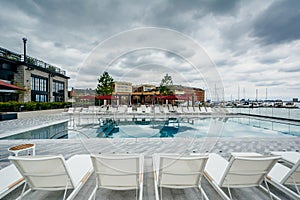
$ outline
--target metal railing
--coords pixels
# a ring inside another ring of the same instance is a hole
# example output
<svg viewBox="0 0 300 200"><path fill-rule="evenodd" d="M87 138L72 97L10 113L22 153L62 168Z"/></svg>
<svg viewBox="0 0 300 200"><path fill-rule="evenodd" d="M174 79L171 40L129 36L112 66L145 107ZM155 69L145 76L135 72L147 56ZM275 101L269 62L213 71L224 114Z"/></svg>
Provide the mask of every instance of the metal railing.
<svg viewBox="0 0 300 200"><path fill-rule="evenodd" d="M300 109L298 108L291 109L287 108L283 108L265 107L260 107L258 108L227 108L227 110L231 113L239 113L253 115L263 116L268 117L281 118L295 120L300 120Z"/></svg>
<svg viewBox="0 0 300 200"><path fill-rule="evenodd" d="M26 56L26 62L30 64L32 64L36 66L44 68L57 73L64 75L66 75L66 71L61 69L57 67L44 62L45 61L42 61L38 59L28 56ZM24 61L24 57L22 54L21 59L21 61Z"/></svg>
<svg viewBox="0 0 300 200"><path fill-rule="evenodd" d="M6 58L13 61L19 61L21 60L21 56L20 55L5 49L0 47L0 56L4 58Z"/></svg>
<svg viewBox="0 0 300 200"><path fill-rule="evenodd" d="M26 56L26 62L33 65L50 70L51 71L64 75L66 75L66 71L61 69L57 67L44 62L38 59L28 56ZM0 57L1 57L14 61L21 62L19 61L24 62L24 55L21 55L8 50L0 47Z"/></svg>

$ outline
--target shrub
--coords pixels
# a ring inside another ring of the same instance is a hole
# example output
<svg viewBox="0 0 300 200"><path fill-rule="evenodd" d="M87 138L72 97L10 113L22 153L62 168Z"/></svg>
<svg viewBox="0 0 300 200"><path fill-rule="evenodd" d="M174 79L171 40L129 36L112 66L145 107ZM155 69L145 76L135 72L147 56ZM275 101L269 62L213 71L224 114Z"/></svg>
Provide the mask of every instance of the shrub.
<svg viewBox="0 0 300 200"><path fill-rule="evenodd" d="M51 109L56 109L68 107L73 105L69 102L28 102L26 103L11 101L9 102L0 102L0 112L9 112L28 111L42 110Z"/></svg>
<svg viewBox="0 0 300 200"><path fill-rule="evenodd" d="M25 102L24 108L25 110L30 111L35 111L36 109L37 103L35 102L27 102L26 104Z"/></svg>

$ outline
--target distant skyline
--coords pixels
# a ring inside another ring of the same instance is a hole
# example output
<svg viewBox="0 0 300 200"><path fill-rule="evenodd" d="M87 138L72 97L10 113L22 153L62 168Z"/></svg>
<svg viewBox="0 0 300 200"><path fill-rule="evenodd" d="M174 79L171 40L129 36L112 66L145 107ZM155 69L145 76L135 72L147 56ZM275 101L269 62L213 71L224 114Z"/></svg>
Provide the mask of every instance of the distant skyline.
<svg viewBox="0 0 300 200"><path fill-rule="evenodd" d="M176 31L192 39L202 47L215 66L223 82L226 100L241 98L252 99L266 99L266 89L268 99L277 99L290 100L295 97L300 99L300 0L273 0L259 1L234 0L226 1L220 0L172 1L124 1L104 0L100 1L92 0L83 1L77 0L54 0L48 1L26 0L22 1L14 0L1 0L0 29L2 33L0 42L0 46L19 53L23 52L22 38L27 37L27 54L64 69L71 78L69 82L69 87L86 88L96 88L98 78L106 69L116 81L127 81L135 84L146 83L158 85L166 72L172 76L175 85L188 85L206 89L205 77L192 72L190 63L185 62L193 55L193 50L175 42L169 45L177 46L188 57L183 58L172 52L161 49L142 49L123 55L104 65L98 62L101 56L96 59L91 59L91 55L95 56L95 52L102 42L113 36L129 30L146 27L157 27ZM112 45L109 52L120 51ZM135 43L143 38L135 38Z"/></svg>

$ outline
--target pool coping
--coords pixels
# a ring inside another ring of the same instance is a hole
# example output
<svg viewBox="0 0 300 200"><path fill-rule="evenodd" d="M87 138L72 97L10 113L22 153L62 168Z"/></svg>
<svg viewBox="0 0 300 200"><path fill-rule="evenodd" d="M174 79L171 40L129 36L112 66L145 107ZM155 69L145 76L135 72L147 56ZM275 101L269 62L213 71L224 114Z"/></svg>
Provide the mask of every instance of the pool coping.
<svg viewBox="0 0 300 200"><path fill-rule="evenodd" d="M7 130L4 132L0 133L0 141L3 138L11 136L20 134L26 132L36 130L42 128L48 127L54 125L64 123L69 121L69 119L62 119L64 120L60 120L52 121L47 123L26 127L19 127L11 130Z"/></svg>

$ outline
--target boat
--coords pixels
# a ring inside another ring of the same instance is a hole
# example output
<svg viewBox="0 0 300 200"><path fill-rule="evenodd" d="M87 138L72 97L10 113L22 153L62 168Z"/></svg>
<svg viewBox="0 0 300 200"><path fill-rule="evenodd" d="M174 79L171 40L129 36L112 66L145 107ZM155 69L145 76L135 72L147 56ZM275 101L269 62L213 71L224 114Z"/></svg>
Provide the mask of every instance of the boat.
<svg viewBox="0 0 300 200"><path fill-rule="evenodd" d="M294 102L286 102L284 106L286 108L298 108L295 104Z"/></svg>
<svg viewBox="0 0 300 200"><path fill-rule="evenodd" d="M283 107L283 101L281 100L275 100L274 105L274 107Z"/></svg>

